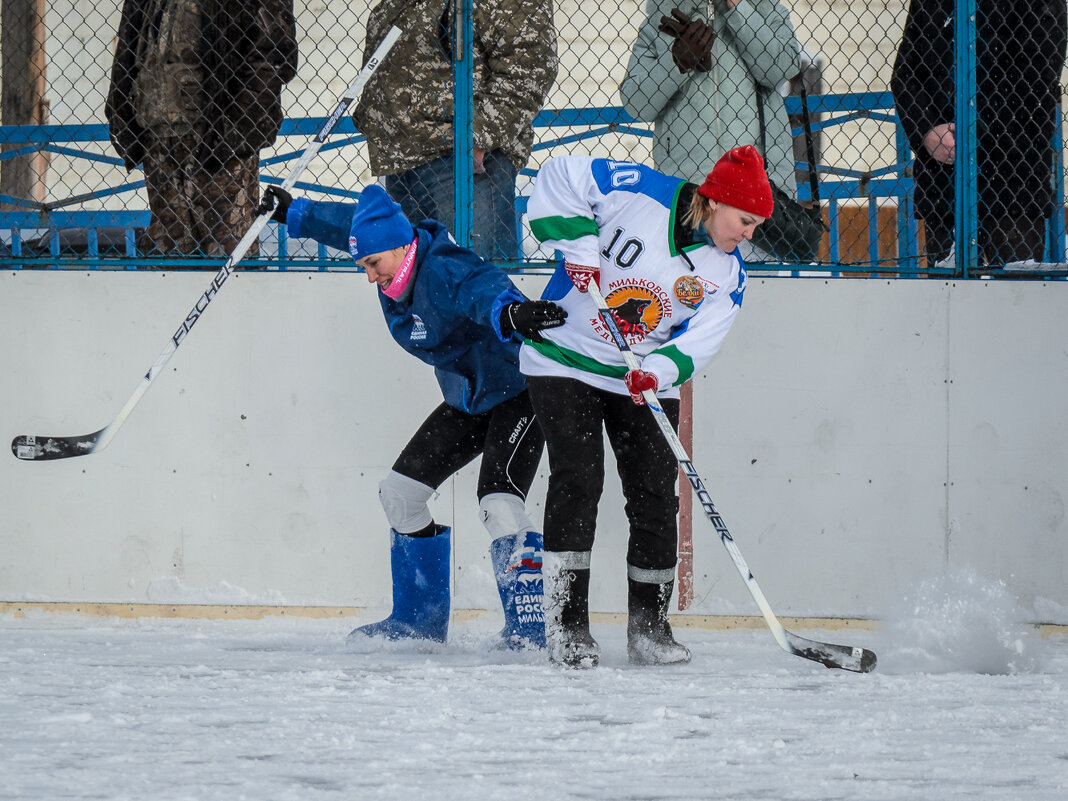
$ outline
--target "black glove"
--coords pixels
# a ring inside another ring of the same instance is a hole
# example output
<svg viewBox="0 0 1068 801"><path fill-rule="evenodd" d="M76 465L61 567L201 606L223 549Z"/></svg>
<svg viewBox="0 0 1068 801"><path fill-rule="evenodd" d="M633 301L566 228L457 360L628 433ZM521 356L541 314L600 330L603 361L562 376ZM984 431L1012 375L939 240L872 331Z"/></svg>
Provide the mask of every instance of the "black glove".
<svg viewBox="0 0 1068 801"><path fill-rule="evenodd" d="M500 317L500 327L503 334L507 335L515 331L526 339L539 343L543 341L540 331L563 325L568 313L554 302L543 300L528 301L514 302L503 307Z"/></svg>
<svg viewBox="0 0 1068 801"><path fill-rule="evenodd" d="M293 197L287 192L279 187L271 185L264 190L263 198L257 209L257 217L274 211L269 219L285 225L287 212Z"/></svg>
<svg viewBox="0 0 1068 801"><path fill-rule="evenodd" d="M709 72L712 67L712 45L716 37L715 31L701 19L693 19L677 8L673 8L671 17L662 16L657 30L675 38L672 48L672 59L681 73L686 74L695 69L699 72Z"/></svg>

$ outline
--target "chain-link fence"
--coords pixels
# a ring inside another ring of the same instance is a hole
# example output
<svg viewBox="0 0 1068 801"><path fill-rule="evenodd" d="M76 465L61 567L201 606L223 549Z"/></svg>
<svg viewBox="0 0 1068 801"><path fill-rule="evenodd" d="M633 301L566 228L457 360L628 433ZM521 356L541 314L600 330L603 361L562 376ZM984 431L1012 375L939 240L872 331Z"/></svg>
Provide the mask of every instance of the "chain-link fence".
<svg viewBox="0 0 1068 801"><path fill-rule="evenodd" d="M462 37L464 4L446 0L324 1L292 5L285 0L2 0L2 117L0 131L0 260L11 267L217 267L254 220L263 187L281 184L389 24L402 28L403 37L365 89L353 121L347 114L291 193L316 200L355 202L363 185L379 180L415 216L443 219L462 240L504 265L523 266L551 260L524 225L525 200L541 163L562 152L638 161L698 182L728 147L749 143L760 147L778 193L777 209L794 213L764 225L784 238L759 237L743 255L756 268L789 273L949 275L1064 273L1065 250L1063 97L1066 25L1064 0L914 0L791 2L768 0L601 0L484 0L474 3L469 43ZM272 221L242 266L275 269L353 269L343 238L332 246L290 236ZM802 241L814 205L822 223L815 241ZM453 166L453 132L462 133L459 165Z"/></svg>

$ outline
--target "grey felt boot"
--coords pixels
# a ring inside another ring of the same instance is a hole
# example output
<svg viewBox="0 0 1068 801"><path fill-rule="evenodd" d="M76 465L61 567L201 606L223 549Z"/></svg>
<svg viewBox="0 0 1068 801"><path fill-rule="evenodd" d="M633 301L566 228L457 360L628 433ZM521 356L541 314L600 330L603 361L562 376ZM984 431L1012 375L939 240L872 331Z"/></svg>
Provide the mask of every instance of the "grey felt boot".
<svg viewBox="0 0 1068 801"><path fill-rule="evenodd" d="M629 662L638 665L658 665L688 663L691 657L690 651L674 639L668 619L668 608L674 585L674 579L657 583L644 582L628 576L628 625L627 629ZM654 572L637 570L631 567L629 571L630 575Z"/></svg>
<svg viewBox="0 0 1068 801"><path fill-rule="evenodd" d="M545 552L543 553L544 607L546 644L550 660L554 663L573 668L591 668L597 666L599 659L599 646L590 633L589 612L590 552Z"/></svg>

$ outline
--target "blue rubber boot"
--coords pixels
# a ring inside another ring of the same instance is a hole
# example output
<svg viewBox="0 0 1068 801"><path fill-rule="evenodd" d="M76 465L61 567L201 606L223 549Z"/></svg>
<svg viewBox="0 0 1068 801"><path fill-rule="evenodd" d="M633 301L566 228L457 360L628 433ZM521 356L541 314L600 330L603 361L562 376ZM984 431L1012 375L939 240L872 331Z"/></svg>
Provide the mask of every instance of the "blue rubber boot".
<svg viewBox="0 0 1068 801"><path fill-rule="evenodd" d="M349 638L370 637L382 637L390 640L417 639L446 642L450 617L450 564L451 544L449 527L438 525L434 537L413 537L398 533L391 529L391 560L393 607L391 615L382 621L358 627L350 633Z"/></svg>
<svg viewBox="0 0 1068 801"><path fill-rule="evenodd" d="M502 645L513 650L521 650L546 647L543 608L542 552L543 542L542 535L534 530L500 537L492 541L490 550L492 562L504 613L505 625L501 632Z"/></svg>

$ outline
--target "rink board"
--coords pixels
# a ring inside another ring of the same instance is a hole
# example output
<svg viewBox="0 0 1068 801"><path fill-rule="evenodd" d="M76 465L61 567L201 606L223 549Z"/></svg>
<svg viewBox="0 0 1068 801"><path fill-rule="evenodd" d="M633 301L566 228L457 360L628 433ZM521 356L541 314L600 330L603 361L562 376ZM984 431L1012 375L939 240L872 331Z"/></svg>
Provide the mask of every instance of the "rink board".
<svg viewBox="0 0 1068 801"><path fill-rule="evenodd" d="M1037 622L1068 623L1068 576L1064 490L1068 467L1068 283L753 278L743 309L719 356L695 378L694 462L775 611L782 616L875 618L918 578L964 567L1005 582ZM430 368L403 353L387 334L374 293L359 274L237 274L226 284L107 449L91 456L42 464L0 457L6 515L0 530L0 601L384 608L389 602L388 537L376 485L420 420L441 400ZM72 435L93 432L112 420L212 278L208 273L16 271L0 274L0 373L5 377L0 407L6 441L18 434ZM474 496L474 465L443 486L431 505L438 521L454 525L454 608L494 609L496 594ZM694 511L695 615L751 615L756 611L732 564L698 509ZM626 521L611 462L594 554L593 607L606 614L625 610ZM529 503L536 521L544 513L545 459ZM540 292L543 276L518 281L529 295Z"/></svg>

